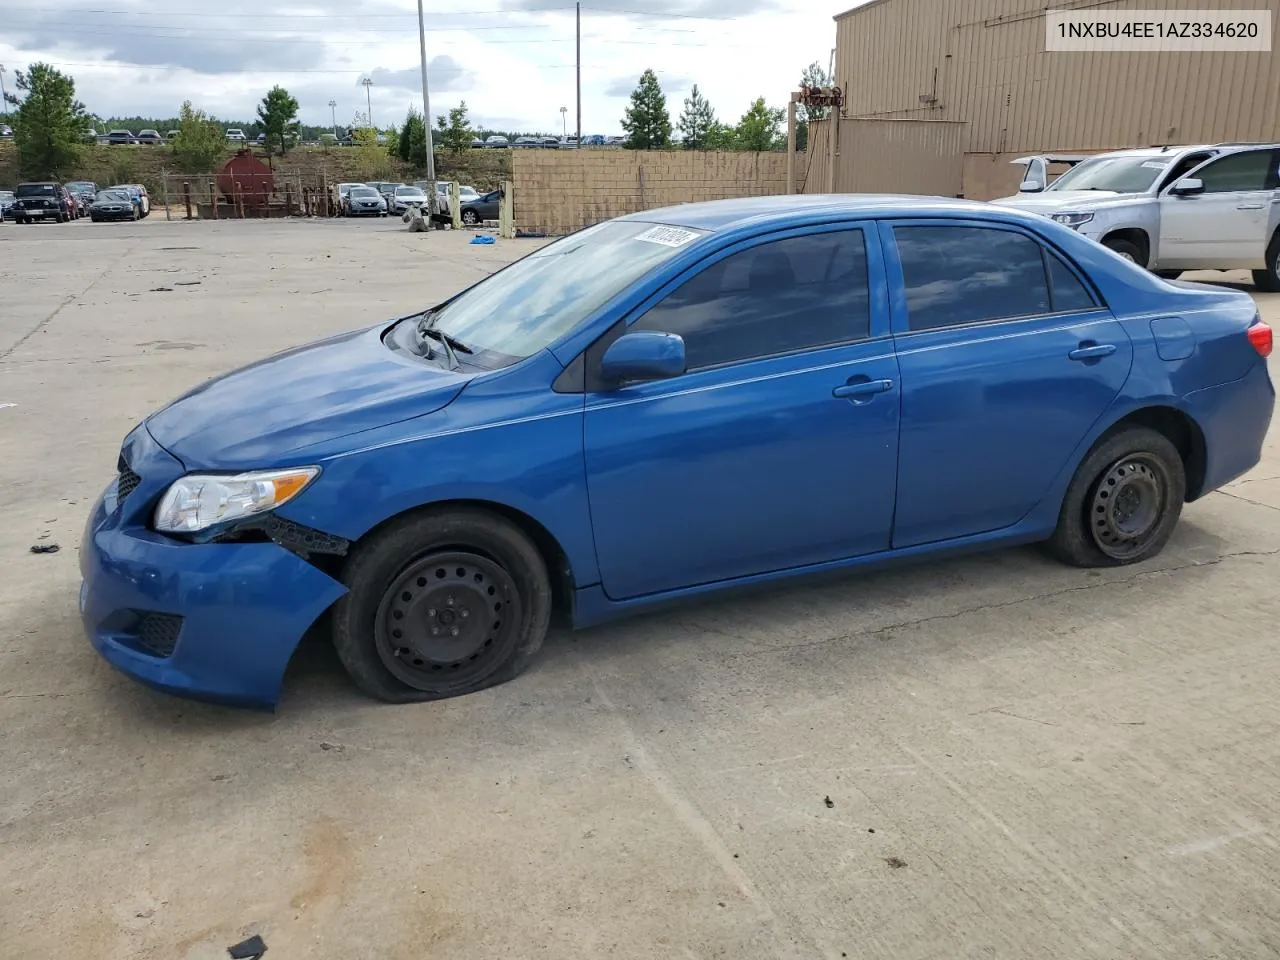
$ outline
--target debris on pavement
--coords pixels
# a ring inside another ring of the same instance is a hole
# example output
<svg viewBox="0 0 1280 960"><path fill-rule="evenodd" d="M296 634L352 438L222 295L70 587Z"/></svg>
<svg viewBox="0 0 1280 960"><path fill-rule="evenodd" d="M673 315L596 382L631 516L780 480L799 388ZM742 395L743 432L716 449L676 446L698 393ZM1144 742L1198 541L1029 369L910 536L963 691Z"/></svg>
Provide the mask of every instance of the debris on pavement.
<svg viewBox="0 0 1280 960"><path fill-rule="evenodd" d="M489 235L480 235L472 238L470 243L474 245L489 245L496 244L496 238Z"/></svg>
<svg viewBox="0 0 1280 960"><path fill-rule="evenodd" d="M884 858L886 863L890 868L897 869L903 868L908 865L906 861L894 856Z"/></svg>
<svg viewBox="0 0 1280 960"><path fill-rule="evenodd" d="M173 292L171 287L160 286L155 288L151 288L150 292Z"/></svg>
<svg viewBox="0 0 1280 960"><path fill-rule="evenodd" d="M830 809L835 806L834 802L829 795L824 797L823 802L826 807Z"/></svg>
<svg viewBox="0 0 1280 960"><path fill-rule="evenodd" d="M267 951L267 946L260 935L255 935L226 949L232 960L259 960Z"/></svg>
<svg viewBox="0 0 1280 960"><path fill-rule="evenodd" d="M51 554L60 551L60 546L56 543L51 543L47 544L32 544L29 549L32 554Z"/></svg>

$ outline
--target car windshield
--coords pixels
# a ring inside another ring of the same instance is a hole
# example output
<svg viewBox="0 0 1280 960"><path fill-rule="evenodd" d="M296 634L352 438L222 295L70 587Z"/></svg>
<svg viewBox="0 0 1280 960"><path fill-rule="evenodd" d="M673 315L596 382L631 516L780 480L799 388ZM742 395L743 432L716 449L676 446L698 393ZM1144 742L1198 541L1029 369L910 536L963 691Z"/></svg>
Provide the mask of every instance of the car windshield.
<svg viewBox="0 0 1280 960"><path fill-rule="evenodd" d="M370 187L365 186L361 187L352 187L349 194L354 197L360 197L375 198L379 196L378 192Z"/></svg>
<svg viewBox="0 0 1280 960"><path fill-rule="evenodd" d="M53 184L19 184L16 190L17 197L40 197L55 196L57 192Z"/></svg>
<svg viewBox="0 0 1280 960"><path fill-rule="evenodd" d="M1048 187L1048 191L1071 190L1094 190L1124 193L1141 193L1149 189L1159 176L1169 168L1172 158L1163 156L1131 157L1106 157L1083 161L1065 173Z"/></svg>
<svg viewBox="0 0 1280 960"><path fill-rule="evenodd" d="M110 201L127 202L131 200L131 195L125 191L119 190L106 190L98 193L96 197L96 201Z"/></svg>
<svg viewBox="0 0 1280 960"><path fill-rule="evenodd" d="M396 190L396 196L407 197L421 197L426 196L421 189L414 187L398 187Z"/></svg>
<svg viewBox="0 0 1280 960"><path fill-rule="evenodd" d="M429 321L437 329L477 352L487 351L513 363L547 347L650 270L679 253L689 243L704 235L703 231L632 221L607 221L551 243L469 289L434 312Z"/></svg>

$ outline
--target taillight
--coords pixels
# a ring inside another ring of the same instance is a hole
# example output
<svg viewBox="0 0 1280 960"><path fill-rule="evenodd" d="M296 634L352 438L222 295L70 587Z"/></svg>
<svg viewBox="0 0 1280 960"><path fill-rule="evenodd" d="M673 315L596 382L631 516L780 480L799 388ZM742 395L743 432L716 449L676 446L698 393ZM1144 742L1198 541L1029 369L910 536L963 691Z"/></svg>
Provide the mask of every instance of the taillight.
<svg viewBox="0 0 1280 960"><path fill-rule="evenodd" d="M1247 336L1250 343L1261 357L1266 358L1271 354L1273 347L1273 331L1269 325L1259 319L1254 322L1247 330Z"/></svg>

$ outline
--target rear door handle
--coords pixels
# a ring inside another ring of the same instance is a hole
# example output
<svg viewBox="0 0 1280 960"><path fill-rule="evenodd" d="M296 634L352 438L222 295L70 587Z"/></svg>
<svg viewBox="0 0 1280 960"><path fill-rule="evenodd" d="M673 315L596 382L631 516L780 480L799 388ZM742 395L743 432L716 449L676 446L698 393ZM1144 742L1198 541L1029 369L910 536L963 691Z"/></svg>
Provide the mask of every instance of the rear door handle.
<svg viewBox="0 0 1280 960"><path fill-rule="evenodd" d="M1069 352L1068 356L1071 361L1083 361L1105 357L1114 354L1117 348L1112 344L1094 344L1081 346Z"/></svg>
<svg viewBox="0 0 1280 960"><path fill-rule="evenodd" d="M833 397L840 398L855 398L868 397L888 391L893 388L893 380L862 380L858 382L851 382L834 388L832 392Z"/></svg>
<svg viewBox="0 0 1280 960"><path fill-rule="evenodd" d="M1256 210L1263 209L1264 204L1260 203L1254 204L1244 204L1236 206L1238 210Z"/></svg>

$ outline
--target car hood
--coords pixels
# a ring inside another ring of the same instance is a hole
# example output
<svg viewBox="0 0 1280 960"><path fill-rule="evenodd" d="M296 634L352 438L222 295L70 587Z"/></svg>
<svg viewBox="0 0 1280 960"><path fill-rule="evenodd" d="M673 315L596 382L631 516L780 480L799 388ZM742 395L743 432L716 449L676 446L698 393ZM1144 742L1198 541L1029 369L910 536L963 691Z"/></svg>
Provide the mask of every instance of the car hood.
<svg viewBox="0 0 1280 960"><path fill-rule="evenodd" d="M1086 190L1078 191L1063 190L1032 194L1021 194L992 201L993 203L1047 216L1065 211L1094 210L1145 202L1151 199L1147 194L1124 194L1111 191Z"/></svg>
<svg viewBox="0 0 1280 960"><path fill-rule="evenodd" d="M435 412L454 400L469 378L464 374L449 372L417 358L395 353L381 341L386 323L375 328L343 334L281 353L202 384L150 417L146 424L154 439L190 469L244 470L282 463L291 453L312 445Z"/></svg>

